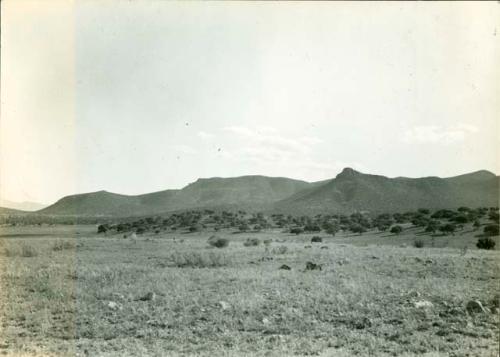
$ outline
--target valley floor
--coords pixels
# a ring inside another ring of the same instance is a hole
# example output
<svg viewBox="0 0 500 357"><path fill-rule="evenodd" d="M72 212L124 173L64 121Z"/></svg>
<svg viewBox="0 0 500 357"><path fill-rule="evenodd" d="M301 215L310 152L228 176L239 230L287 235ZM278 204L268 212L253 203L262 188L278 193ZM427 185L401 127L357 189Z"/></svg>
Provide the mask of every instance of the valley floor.
<svg viewBox="0 0 500 357"><path fill-rule="evenodd" d="M473 250L475 239L471 234L432 240L428 237L424 248L418 249L411 245L418 232L408 232L398 237L372 233L361 236L340 235L333 237L320 234L323 242L311 243L311 235L292 235L275 231L235 234L220 231L217 236L229 239L229 246L221 249L208 246L207 240L213 233L143 235L135 239L95 234L95 227L44 228L43 234L27 236L17 227L0 239L0 354L11 356L330 356L497 356L499 341L498 319L499 287L498 251ZM257 238L261 243L256 246L244 246L246 238ZM319 265L321 269L306 270L307 261ZM484 309L472 303L467 310L468 302L478 300Z"/></svg>

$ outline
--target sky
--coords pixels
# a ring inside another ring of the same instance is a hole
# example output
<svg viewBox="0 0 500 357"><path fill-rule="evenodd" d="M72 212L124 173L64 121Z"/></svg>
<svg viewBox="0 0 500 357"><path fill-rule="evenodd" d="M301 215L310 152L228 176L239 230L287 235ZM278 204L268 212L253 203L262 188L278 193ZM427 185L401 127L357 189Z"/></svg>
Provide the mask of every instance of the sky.
<svg viewBox="0 0 500 357"><path fill-rule="evenodd" d="M287 177L311 181L333 178L345 167L391 177L451 176L484 169L498 173L500 93L500 8L497 3L361 2L189 2L135 1L50 1L2 1L1 119L0 124L0 199L51 203L65 195L102 190L126 194L137 194L184 186L202 177L229 177L253 174Z"/></svg>

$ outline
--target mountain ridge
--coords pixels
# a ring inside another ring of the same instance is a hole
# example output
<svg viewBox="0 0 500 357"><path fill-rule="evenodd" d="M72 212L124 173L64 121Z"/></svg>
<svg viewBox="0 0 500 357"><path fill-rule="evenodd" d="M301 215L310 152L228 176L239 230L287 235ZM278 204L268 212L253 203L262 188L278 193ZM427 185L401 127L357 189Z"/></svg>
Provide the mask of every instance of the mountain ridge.
<svg viewBox="0 0 500 357"><path fill-rule="evenodd" d="M381 175L366 174L346 167L335 178L314 182L310 182L282 177L272 177L260 175L250 175L226 178L222 177L200 178L180 189L171 189L136 195L124 195L103 190L66 196L49 206L32 213L46 215L121 216L132 216L160 214L182 210L215 208L220 209L235 209L271 211L296 214L347 213L357 211L386 212L410 210L420 208L455 208L459 206L498 206L499 178L494 173L484 170L443 178L432 176L416 178L400 177L391 178Z"/></svg>

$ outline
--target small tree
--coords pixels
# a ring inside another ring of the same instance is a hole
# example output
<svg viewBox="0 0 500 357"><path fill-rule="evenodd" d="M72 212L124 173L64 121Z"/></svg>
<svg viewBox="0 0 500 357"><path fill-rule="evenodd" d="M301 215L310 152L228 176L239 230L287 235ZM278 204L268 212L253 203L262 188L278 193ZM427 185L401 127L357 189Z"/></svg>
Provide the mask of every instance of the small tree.
<svg viewBox="0 0 500 357"><path fill-rule="evenodd" d="M392 233L398 235L402 232L403 229L402 228L400 225L396 225L392 227L390 231Z"/></svg>
<svg viewBox="0 0 500 357"><path fill-rule="evenodd" d="M100 233L105 233L107 232L109 228L107 224L102 224L98 226L97 231L98 235Z"/></svg>
<svg viewBox="0 0 500 357"><path fill-rule="evenodd" d="M478 249L482 249L489 250L494 249L494 248L496 244L494 240L488 237L481 237L483 238L479 238L477 243L476 246Z"/></svg>
<svg viewBox="0 0 500 357"><path fill-rule="evenodd" d="M495 236L499 235L499 225L494 224L490 224L490 225L485 226L483 230L485 235L491 236Z"/></svg>
<svg viewBox="0 0 500 357"><path fill-rule="evenodd" d="M365 231L366 233L366 228L359 224L355 223L356 224L352 224L349 228L350 231L354 233L359 233L357 234L362 235Z"/></svg>
<svg viewBox="0 0 500 357"><path fill-rule="evenodd" d="M449 223L447 224L441 225L438 229L445 235L449 233L453 235L454 235L455 229L456 231L456 226L453 224Z"/></svg>

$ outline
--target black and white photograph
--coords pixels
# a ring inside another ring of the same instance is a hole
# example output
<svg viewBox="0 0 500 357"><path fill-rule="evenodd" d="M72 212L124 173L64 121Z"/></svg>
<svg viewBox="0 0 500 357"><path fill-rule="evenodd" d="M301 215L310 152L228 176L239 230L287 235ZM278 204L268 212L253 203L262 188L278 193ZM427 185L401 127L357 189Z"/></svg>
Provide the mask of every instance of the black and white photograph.
<svg viewBox="0 0 500 357"><path fill-rule="evenodd" d="M500 336L499 186L500 182L500 2L320 1L20 0L1 1L0 182L0 356L57 357L347 357L352 356L499 357Z"/></svg>

